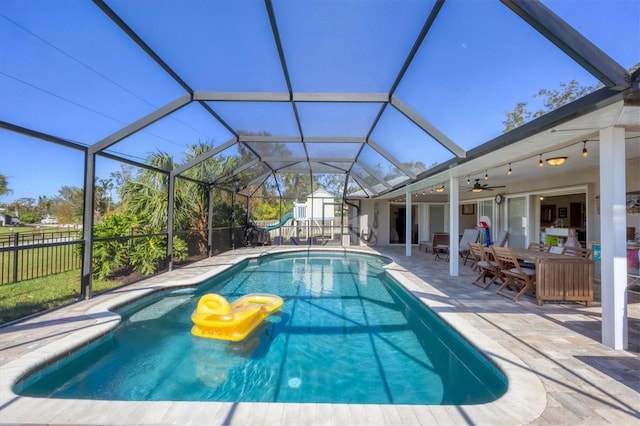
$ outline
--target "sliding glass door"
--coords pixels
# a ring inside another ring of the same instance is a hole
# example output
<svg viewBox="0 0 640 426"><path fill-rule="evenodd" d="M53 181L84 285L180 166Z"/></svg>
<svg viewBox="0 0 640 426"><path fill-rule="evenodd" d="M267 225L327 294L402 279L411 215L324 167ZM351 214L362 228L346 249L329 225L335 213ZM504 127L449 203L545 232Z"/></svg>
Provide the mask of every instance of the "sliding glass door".
<svg viewBox="0 0 640 426"><path fill-rule="evenodd" d="M507 223L509 235L508 242L508 247L519 248L525 248L528 244L527 231L528 227L527 206L527 198L524 196L520 197L507 198Z"/></svg>

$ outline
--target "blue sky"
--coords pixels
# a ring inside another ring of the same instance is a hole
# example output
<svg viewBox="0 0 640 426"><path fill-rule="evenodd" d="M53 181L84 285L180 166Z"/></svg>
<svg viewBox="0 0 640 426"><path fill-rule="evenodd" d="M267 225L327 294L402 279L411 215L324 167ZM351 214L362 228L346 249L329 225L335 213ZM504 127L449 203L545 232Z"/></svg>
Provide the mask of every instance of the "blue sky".
<svg viewBox="0 0 640 426"><path fill-rule="evenodd" d="M0 5L0 119L88 146L184 94L183 89L148 58L91 2L1 0ZM466 150L500 134L505 113L522 100L535 104L534 93L541 88L553 88L574 78L587 86L596 82L591 76L497 1L448 1L395 94ZM433 2L423 0L355 2L274 0L274 7L293 88L295 92L388 92ZM116 0L106 2L196 91L287 91L262 1L193 1L186 10L182 1ZM83 186L83 154L78 151L0 130L0 172L8 178L11 193L0 198L0 203L26 197L55 196L62 186ZM546 0L542 2L627 69L640 61L640 0ZM197 104L191 104L111 148L138 160L157 150L169 152L180 162L186 145L209 140L218 145L227 141L231 134ZM371 137L402 161L442 162L451 155L389 108ZM343 105L301 104L299 113L308 136L358 136L376 111L370 104ZM252 105L209 103L231 126L251 131L267 130L274 135L294 136L297 129L289 105ZM115 161L100 159L97 165L97 178L106 178L120 167Z"/></svg>

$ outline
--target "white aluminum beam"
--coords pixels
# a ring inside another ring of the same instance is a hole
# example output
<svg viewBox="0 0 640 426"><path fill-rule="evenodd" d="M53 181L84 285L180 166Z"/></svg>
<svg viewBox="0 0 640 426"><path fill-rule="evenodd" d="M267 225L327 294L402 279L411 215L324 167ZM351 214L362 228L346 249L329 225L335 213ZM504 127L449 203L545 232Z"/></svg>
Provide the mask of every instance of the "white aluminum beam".
<svg viewBox="0 0 640 426"><path fill-rule="evenodd" d="M211 183L217 183L226 181L236 176L240 173L249 168L259 163L261 159L254 159L247 163L216 179Z"/></svg>
<svg viewBox="0 0 640 426"><path fill-rule="evenodd" d="M389 101L389 95L386 93L293 93L293 102L342 102L365 103L385 103Z"/></svg>
<svg viewBox="0 0 640 426"><path fill-rule="evenodd" d="M627 269L626 232L626 176L625 129L620 127L609 127L601 130L599 134L600 164L600 209L601 251L601 282L603 283L601 291L602 319L602 343L616 350L628 350Z"/></svg>
<svg viewBox="0 0 640 426"><path fill-rule="evenodd" d="M365 164L359 161L355 163L359 166L373 177L380 183L385 187L388 189L392 189L392 186L372 169Z"/></svg>
<svg viewBox="0 0 640 426"><path fill-rule="evenodd" d="M196 91L193 96L194 101L223 101L246 102L288 102L291 100L289 94L285 92L218 92Z"/></svg>
<svg viewBox="0 0 640 426"><path fill-rule="evenodd" d="M262 157L262 160L266 162L274 162L291 161L292 163L307 162L307 158L305 157L295 157L289 156L285 158L283 157Z"/></svg>
<svg viewBox="0 0 640 426"><path fill-rule="evenodd" d="M234 176L254 166L260 162L260 159L256 158L241 166L233 170L229 175Z"/></svg>
<svg viewBox="0 0 640 426"><path fill-rule="evenodd" d="M370 139L368 143L370 146L386 159L394 165L412 180L416 180L416 174L411 171L407 166L403 164L399 161L392 155L379 145Z"/></svg>
<svg viewBox="0 0 640 426"><path fill-rule="evenodd" d="M312 162L317 163L328 162L349 163L353 163L354 161L353 157L348 158L342 157L311 157L309 161Z"/></svg>
<svg viewBox="0 0 640 426"><path fill-rule="evenodd" d="M397 97L395 95L391 97L391 103L398 111L432 137L444 147L455 155L460 158L466 158L466 151L450 139L443 133Z"/></svg>
<svg viewBox="0 0 640 426"><path fill-rule="evenodd" d="M271 165L273 164L268 164L271 161L283 162L281 161L283 161L282 157L277 159L267 160L263 159L263 161L269 165L270 168L272 169L274 173L278 173L278 171L286 168L289 167L295 166L295 165L300 163L302 161L292 161L286 165L280 168L276 168ZM288 161L291 158L287 158ZM305 161L307 160L302 160Z"/></svg>
<svg viewBox="0 0 640 426"><path fill-rule="evenodd" d="M244 143L302 143L302 138L298 136L277 137L273 136L255 135L239 135L239 140Z"/></svg>
<svg viewBox="0 0 640 426"><path fill-rule="evenodd" d="M350 173L350 177L354 179L356 182L364 191L374 195L378 195L378 192L376 191L368 184L354 173Z"/></svg>
<svg viewBox="0 0 640 426"><path fill-rule="evenodd" d="M314 160L314 162L315 162L323 166L331 168L338 170L342 173L345 173L349 170L346 168L342 168L332 164L328 164L327 162ZM349 161L337 161L340 163L347 163L350 165L352 164L352 160L347 160Z"/></svg>
<svg viewBox="0 0 640 426"><path fill-rule="evenodd" d="M194 101L226 101L249 102L323 102L346 103L385 103L389 101L389 95L385 93L293 93L290 95L286 92L221 92L195 91L193 97Z"/></svg>
<svg viewBox="0 0 640 426"><path fill-rule="evenodd" d="M305 143L366 143L367 140L366 137L305 137L304 140Z"/></svg>
<svg viewBox="0 0 640 426"><path fill-rule="evenodd" d="M412 195L409 189L407 187L405 194L405 252L405 256L411 257L412 247L411 245L412 241L412 224L413 220L412 215Z"/></svg>
<svg viewBox="0 0 640 426"><path fill-rule="evenodd" d="M297 142L300 143L304 142L307 143L366 143L366 137L305 137L304 139L298 136L276 137L278 136L250 135L239 135L239 139L241 142L252 143L293 143Z"/></svg>
<svg viewBox="0 0 640 426"><path fill-rule="evenodd" d="M273 172L269 171L255 178L246 185L245 188L256 184L259 182L262 184L272 173Z"/></svg>
<svg viewBox="0 0 640 426"><path fill-rule="evenodd" d="M449 185L450 189L449 194L449 263L449 272L450 276L459 276L459 240L458 235L460 235L459 222L459 181L457 177L452 176L449 180Z"/></svg>

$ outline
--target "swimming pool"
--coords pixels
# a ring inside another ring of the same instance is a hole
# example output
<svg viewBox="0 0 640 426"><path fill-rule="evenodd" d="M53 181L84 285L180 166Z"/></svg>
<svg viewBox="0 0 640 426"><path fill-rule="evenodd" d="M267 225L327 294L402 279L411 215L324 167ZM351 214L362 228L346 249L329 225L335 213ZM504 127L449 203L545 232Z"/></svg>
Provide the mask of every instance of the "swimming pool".
<svg viewBox="0 0 640 426"><path fill-rule="evenodd" d="M495 400L506 391L506 379L500 371L392 280L383 270L387 260L376 256L306 252L302 254L270 255L245 262L191 291L181 290L153 296L122 309L123 323L106 337L77 354L23 382L19 394L39 397L138 400L321 402L396 404L476 404ZM241 344L191 337L191 314L200 296L209 292L221 293L231 300L250 292L268 292L280 295L286 301L280 314L269 317L263 327Z"/></svg>

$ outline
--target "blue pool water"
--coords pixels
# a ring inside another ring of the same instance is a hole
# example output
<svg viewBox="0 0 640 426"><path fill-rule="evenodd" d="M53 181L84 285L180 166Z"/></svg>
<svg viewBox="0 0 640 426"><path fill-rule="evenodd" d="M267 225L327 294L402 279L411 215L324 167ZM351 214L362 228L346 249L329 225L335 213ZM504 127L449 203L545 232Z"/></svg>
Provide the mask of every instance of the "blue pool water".
<svg viewBox="0 0 640 426"><path fill-rule="evenodd" d="M245 262L191 291L182 290L159 294L133 304L121 311L123 323L109 335L77 354L23 382L19 394L40 397L127 400L311 402L401 404L475 404L495 400L506 391L507 383L503 374L384 272L385 259L367 255L306 253L273 255ZM231 301L247 293L262 292L279 294L285 301L280 313L270 316L246 341L235 343L191 336L191 316L201 295L211 292L220 293Z"/></svg>

